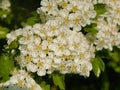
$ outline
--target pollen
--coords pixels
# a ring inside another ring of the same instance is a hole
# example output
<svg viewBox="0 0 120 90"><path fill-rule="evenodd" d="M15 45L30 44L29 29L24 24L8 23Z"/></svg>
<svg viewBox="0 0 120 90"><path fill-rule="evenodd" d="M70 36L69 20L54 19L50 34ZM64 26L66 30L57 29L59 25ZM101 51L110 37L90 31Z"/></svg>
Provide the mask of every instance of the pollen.
<svg viewBox="0 0 120 90"><path fill-rule="evenodd" d="M67 2L62 2L61 5L64 9L67 5Z"/></svg>
<svg viewBox="0 0 120 90"><path fill-rule="evenodd" d="M52 9L52 5L49 4L47 7L49 11L50 10Z"/></svg>
<svg viewBox="0 0 120 90"><path fill-rule="evenodd" d="M71 66L71 71L76 71L77 67L75 66Z"/></svg>
<svg viewBox="0 0 120 90"><path fill-rule="evenodd" d="M117 14L120 14L120 9L116 9Z"/></svg>
<svg viewBox="0 0 120 90"><path fill-rule="evenodd" d="M65 45L60 45L59 48L62 52L63 51L65 50Z"/></svg>
<svg viewBox="0 0 120 90"><path fill-rule="evenodd" d="M64 70L65 69L65 65L61 64L60 66L60 70Z"/></svg>
<svg viewBox="0 0 120 90"><path fill-rule="evenodd" d="M80 59L84 58L84 54L83 53L79 53L81 54L79 55Z"/></svg>
<svg viewBox="0 0 120 90"><path fill-rule="evenodd" d="M51 30L54 31L57 29L56 26L51 26Z"/></svg>
<svg viewBox="0 0 120 90"><path fill-rule="evenodd" d="M67 58L65 57L67 56L63 55L62 54L61 59L65 60Z"/></svg>
<svg viewBox="0 0 120 90"><path fill-rule="evenodd" d="M70 20L68 19L70 18L64 18L64 23L68 24Z"/></svg>
<svg viewBox="0 0 120 90"><path fill-rule="evenodd" d="M81 19L77 18L74 20L75 24L79 24L80 22L80 20Z"/></svg>
<svg viewBox="0 0 120 90"><path fill-rule="evenodd" d="M72 60L73 59L73 55L72 54L68 56L68 59Z"/></svg>
<svg viewBox="0 0 120 90"><path fill-rule="evenodd" d="M31 56L26 56L26 58L25 58L27 62L30 62L32 60Z"/></svg>
<svg viewBox="0 0 120 90"><path fill-rule="evenodd" d="M26 40L30 40L30 36L29 35L25 37Z"/></svg>
<svg viewBox="0 0 120 90"><path fill-rule="evenodd" d="M18 86L21 87L23 87L25 83L25 81L23 80L19 80L18 82Z"/></svg>
<svg viewBox="0 0 120 90"><path fill-rule="evenodd" d="M31 90L35 90L35 86L33 84L30 89Z"/></svg>
<svg viewBox="0 0 120 90"><path fill-rule="evenodd" d="M105 43L104 40L101 40L100 43L100 45L103 45Z"/></svg>
<svg viewBox="0 0 120 90"><path fill-rule="evenodd" d="M41 49L41 45L37 45L35 48L36 51L40 51Z"/></svg>
<svg viewBox="0 0 120 90"><path fill-rule="evenodd" d="M43 66L43 62L40 62L40 60L37 64L38 67L42 67Z"/></svg>
<svg viewBox="0 0 120 90"><path fill-rule="evenodd" d="M73 43L74 48L78 48L79 46L79 44L77 43Z"/></svg>
<svg viewBox="0 0 120 90"><path fill-rule="evenodd" d="M62 38L65 38L66 34L63 32L60 34Z"/></svg>
<svg viewBox="0 0 120 90"><path fill-rule="evenodd" d="M49 48L47 48L43 51L47 54L49 52Z"/></svg>
<svg viewBox="0 0 120 90"><path fill-rule="evenodd" d="M53 40L52 37L48 37L47 40L50 44Z"/></svg>
<svg viewBox="0 0 120 90"><path fill-rule="evenodd" d="M39 33L46 34L46 29L43 29L39 31L41 32Z"/></svg>
<svg viewBox="0 0 120 90"><path fill-rule="evenodd" d="M78 10L77 6L73 6L71 10L72 12L76 12Z"/></svg>

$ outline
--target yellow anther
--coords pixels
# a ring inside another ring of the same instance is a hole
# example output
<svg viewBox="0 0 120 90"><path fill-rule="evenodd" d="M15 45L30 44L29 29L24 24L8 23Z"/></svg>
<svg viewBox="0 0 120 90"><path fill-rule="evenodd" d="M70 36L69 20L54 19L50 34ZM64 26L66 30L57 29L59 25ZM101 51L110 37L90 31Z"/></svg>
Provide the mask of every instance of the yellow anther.
<svg viewBox="0 0 120 90"><path fill-rule="evenodd" d="M72 12L76 12L78 10L77 6L73 6L71 10Z"/></svg>
<svg viewBox="0 0 120 90"><path fill-rule="evenodd" d="M38 67L42 67L43 66L43 62L40 62L40 60L37 64Z"/></svg>
<svg viewBox="0 0 120 90"><path fill-rule="evenodd" d="M50 10L52 9L52 5L49 4L47 7L49 11Z"/></svg>
<svg viewBox="0 0 120 90"><path fill-rule="evenodd" d="M67 5L67 2L62 2L61 5L64 9Z"/></svg>
<svg viewBox="0 0 120 90"><path fill-rule="evenodd" d="M68 19L70 18L64 18L64 22L67 24L68 24L70 20Z"/></svg>
<svg viewBox="0 0 120 90"><path fill-rule="evenodd" d="M36 47L35 45L35 50L38 51L42 50L41 49L41 45L37 45Z"/></svg>
<svg viewBox="0 0 120 90"><path fill-rule="evenodd" d="M65 50L65 45L60 45L59 48L61 51Z"/></svg>
<svg viewBox="0 0 120 90"><path fill-rule="evenodd" d="M19 80L18 82L18 86L21 87L23 87L25 83L25 81L23 80Z"/></svg>
<svg viewBox="0 0 120 90"><path fill-rule="evenodd" d="M77 18L74 20L75 24L79 24L80 22L80 20L81 19Z"/></svg>
<svg viewBox="0 0 120 90"><path fill-rule="evenodd" d="M31 56L26 56L26 58L25 58L27 62L33 61L32 60Z"/></svg>

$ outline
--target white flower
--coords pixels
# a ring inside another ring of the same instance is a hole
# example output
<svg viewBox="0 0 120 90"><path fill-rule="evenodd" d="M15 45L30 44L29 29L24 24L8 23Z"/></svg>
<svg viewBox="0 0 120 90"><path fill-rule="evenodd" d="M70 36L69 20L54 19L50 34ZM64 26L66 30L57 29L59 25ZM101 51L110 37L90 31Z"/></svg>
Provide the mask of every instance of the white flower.
<svg viewBox="0 0 120 90"><path fill-rule="evenodd" d="M92 64L88 62L82 62L81 65L80 70L81 68L81 73L80 74L84 76L87 76L88 77L90 73L88 72L92 70Z"/></svg>
<svg viewBox="0 0 120 90"><path fill-rule="evenodd" d="M14 31L12 31L6 35L6 38L9 40L7 41L8 45L13 41L17 39L18 36L22 35L22 29L20 29L22 28L18 29Z"/></svg>
<svg viewBox="0 0 120 90"><path fill-rule="evenodd" d="M57 0L42 0L41 3L42 6L41 9L43 12L47 12L49 14L57 15L58 11L56 4L57 4L56 1Z"/></svg>
<svg viewBox="0 0 120 90"><path fill-rule="evenodd" d="M45 76L46 74L46 70L44 69L39 69L37 72L38 75L41 76Z"/></svg>
<svg viewBox="0 0 120 90"><path fill-rule="evenodd" d="M1 84L1 86L4 86L2 87L6 86L5 87L11 85L18 85L20 87L26 87L31 90L41 90L43 89L39 86L41 85L39 85L30 77L26 71L22 70L16 71L16 69L13 73L12 77L10 77L10 80L6 81L6 82ZM9 82L9 83L8 84L8 82Z"/></svg>
<svg viewBox="0 0 120 90"><path fill-rule="evenodd" d="M0 8L2 8L4 10L9 10L11 5L10 1L8 0L2 0L2 2L0 2Z"/></svg>
<svg viewBox="0 0 120 90"><path fill-rule="evenodd" d="M47 36L50 37L57 36L59 33L58 27L59 28L61 24L62 23L58 20L60 19L55 19L57 20L51 20L47 21L45 25L46 27L47 32Z"/></svg>
<svg viewBox="0 0 120 90"><path fill-rule="evenodd" d="M102 50L104 47L104 49L108 49L108 50L112 51L112 47L114 46L118 46L119 40L117 38L117 36L119 32L118 33L119 28L118 28L117 24L115 24L112 20L108 18L106 22L103 18L99 18L101 19L98 19L97 23L97 27L95 28L99 31L98 32L96 35L96 40L95 38L94 43L96 46L97 51L98 50ZM117 43L118 42L116 45L116 39L118 40Z"/></svg>
<svg viewBox="0 0 120 90"><path fill-rule="evenodd" d="M30 62L30 64L29 62L26 66L28 71L35 72L37 71L37 66L34 64Z"/></svg>
<svg viewBox="0 0 120 90"><path fill-rule="evenodd" d="M54 4L50 6L52 6L51 10L50 10L47 12L44 10L42 8L45 8L45 5L43 5L43 2L45 3L45 2L46 1L46 5L49 3L51 3L51 1L49 0L50 1L46 0L44 2L43 0L41 3L41 10L47 14L45 15L50 15L54 17L54 19L53 18L49 18L49 20L56 20L59 19L59 21L63 22L60 24L63 24L69 27L69 28L73 28L73 30L78 31L82 30L81 29L81 26L83 26L83 27L92 22L91 18L95 18L96 14L96 12L94 10L94 3L93 5L92 1L88 1L76 0L61 0L57 2L57 1L53 3ZM58 12L57 10L56 14L50 13L48 12L55 12L57 8ZM54 9L52 9L53 8L54 6Z"/></svg>
<svg viewBox="0 0 120 90"><path fill-rule="evenodd" d="M18 62L21 68L26 68L28 72L32 72L35 73L35 71L38 75L39 76L43 76L47 74L51 74L52 72L57 70L64 74L69 73L78 73L78 74L87 76L89 75L82 74L82 73L80 68L85 66L82 66L81 61L85 61L87 63L91 63L92 58L94 58L94 47L93 47L82 33L83 32L77 32L74 30L72 30L67 26L63 24L61 24L61 21L57 20L49 20L44 25L36 24L32 26L34 27L28 26L25 27L21 30L22 32L20 36L21 36L18 41L19 41L19 45L20 55L16 59ZM84 72L88 73L92 70L90 69L86 69L84 70L88 70ZM77 59L78 61L75 60ZM85 67L88 68L90 67Z"/></svg>

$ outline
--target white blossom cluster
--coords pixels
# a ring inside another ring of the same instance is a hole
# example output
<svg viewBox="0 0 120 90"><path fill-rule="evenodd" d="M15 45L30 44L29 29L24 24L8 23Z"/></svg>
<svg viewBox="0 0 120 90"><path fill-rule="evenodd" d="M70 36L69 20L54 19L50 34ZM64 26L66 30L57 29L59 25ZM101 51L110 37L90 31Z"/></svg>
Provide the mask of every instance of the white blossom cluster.
<svg viewBox="0 0 120 90"><path fill-rule="evenodd" d="M106 49L110 50L111 52L113 50L113 46L118 46L116 47L120 48L120 34L118 26L116 24L109 20L110 21L104 21L106 20L99 18L101 19L97 19L99 20L95 23L97 23L97 27L96 27L98 31L97 35L96 33L96 39L95 37L94 44L96 45L96 49L98 50L102 50L103 48Z"/></svg>
<svg viewBox="0 0 120 90"><path fill-rule="evenodd" d="M11 75L10 80L6 81L5 83L1 83L0 86L1 87L8 87L10 85L16 85L22 88L23 87L25 87L29 89L30 90L41 90L43 89L39 86L41 85L39 85L35 82L31 76L29 76L27 72L23 70L19 70L19 71L15 69L12 73L12 77Z"/></svg>
<svg viewBox="0 0 120 90"><path fill-rule="evenodd" d="M11 4L9 0L3 0L1 1L0 2L0 9L10 11L10 8ZM0 17L4 18L8 16L5 14L1 16Z"/></svg>
<svg viewBox="0 0 120 90"><path fill-rule="evenodd" d="M42 12L51 17L48 17L48 21L43 24L36 23L35 25L31 26L27 26L23 28L18 29L7 34L8 46L13 41L18 39L19 45L20 54L16 59L22 68L26 68L28 72L32 72L34 73L36 72L39 76L43 76L47 74L51 74L54 71L58 71L63 74L70 73L76 73L85 76L89 76L89 74L92 69L91 61L95 56L94 51L95 53L95 49L98 50L107 49L111 51L112 51L113 47L114 46L118 46L116 47L120 48L120 34L119 30L120 20L120 1L118 0L65 0L42 0L41 3L41 7L36 11L40 14L42 10ZM87 38L89 38L82 32L85 32L81 29L88 25L92 24L93 23L97 24L96 28L98 32L93 36L91 35L92 39L93 37L93 42L89 42ZM97 14L95 10L94 9L94 5L100 3L107 5L106 6L106 12L95 19L93 18L95 18Z"/></svg>
<svg viewBox="0 0 120 90"><path fill-rule="evenodd" d="M53 19L57 19L61 20L62 24L66 25L66 27L73 28L73 30L78 31L82 30L81 29L81 27L83 27L91 23L93 21L90 19L95 18L96 14L96 12L94 10L94 6L92 2L89 1L91 0L83 0L85 1L81 0L42 0L41 3L41 7L37 10L40 15L41 11L42 11L48 15L53 16L52 20Z"/></svg>
<svg viewBox="0 0 120 90"><path fill-rule="evenodd" d="M2 0L0 3L0 8L2 8L4 10L9 10L11 5L10 1L8 0Z"/></svg>
<svg viewBox="0 0 120 90"><path fill-rule="evenodd" d="M7 42L9 46L14 40L17 40L19 45L18 48L20 52L20 55L15 58L18 63L23 70L15 71L14 70L13 75L10 79L10 80L5 83L4 83L0 85L7 86L11 84L16 85L17 85L21 87L25 86L32 90L42 90L40 86L29 76L27 72L28 72L37 73L38 76L45 76L46 74L50 74L55 71L58 71L63 74L69 73L73 73L82 75L88 77L92 68L92 61L95 56L95 49L98 50L107 49L111 51L113 50L113 46L118 46L116 47L120 48L120 0L42 0L41 3L41 7L37 9L38 14L41 14L41 11L45 13L45 15L48 15L48 20L43 24L37 23L32 26L27 26L23 28L20 28L7 34ZM83 31L85 26L92 24L93 23L97 24L96 25L95 30L96 28L98 32L95 35L88 37L89 34L84 34L87 33ZM94 5L99 4L97 3L101 4L101 3L106 5L106 11L105 13L98 16L97 17L97 13L94 9ZM0 8L4 9L5 10L9 8L10 6L9 0L2 0L4 1L0 4ZM93 40L91 43L89 40L91 37ZM27 71L25 73L24 69Z"/></svg>
<svg viewBox="0 0 120 90"><path fill-rule="evenodd" d="M98 0L99 3L103 3L106 4L106 8L107 10L105 14L101 15L101 17L96 20L95 23L97 24L97 28L98 32L96 35L96 40L95 38L94 44L96 45L96 49L98 50L102 50L104 47L104 49L108 49L108 50L112 51L113 47L114 46L118 46L116 47L120 48L120 30L119 32L120 28L119 26L120 24L120 0Z"/></svg>
<svg viewBox="0 0 120 90"><path fill-rule="evenodd" d="M58 19L63 24L72 29L72 30L79 31L84 27L92 23L96 23L97 25L96 30L97 28L98 32L95 36L96 37L90 36L95 39L94 40L93 42L96 47L97 50L107 49L111 51L113 48L113 46L117 46L119 49L120 45L120 34L119 30L120 20L120 0L83 0L85 1L81 0L42 0L41 2L41 6L37 11L40 15L41 11L45 13L47 15L49 15L49 19ZM92 19L96 17L96 11L94 9L94 5L97 4L105 4L106 6L106 10L108 10L97 19Z"/></svg>
<svg viewBox="0 0 120 90"><path fill-rule="evenodd" d="M28 71L35 72L40 76L43 76L47 74L51 74L52 72L57 70L64 74L69 73L77 73L84 76L89 76L89 73L92 69L91 61L94 57L94 48L92 44L90 44L83 34L80 31L79 33L75 31L70 30L69 28L64 25L60 25L60 24L59 20L50 20L45 24L36 24L32 27L30 26L26 26L25 28L17 30L8 34L7 36L8 40L8 44L9 44L14 40L18 37L17 36L21 35L21 37L19 40L19 44L20 56L16 58L20 64L21 67L26 67Z"/></svg>

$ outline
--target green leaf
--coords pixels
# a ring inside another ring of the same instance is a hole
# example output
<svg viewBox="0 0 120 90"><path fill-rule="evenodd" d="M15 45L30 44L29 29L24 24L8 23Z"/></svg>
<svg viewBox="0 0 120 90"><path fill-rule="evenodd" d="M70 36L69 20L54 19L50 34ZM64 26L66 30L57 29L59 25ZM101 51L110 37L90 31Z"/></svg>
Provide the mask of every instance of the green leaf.
<svg viewBox="0 0 120 90"><path fill-rule="evenodd" d="M100 57L96 58L98 59L98 62L100 70L103 71L105 70L105 65L103 61Z"/></svg>
<svg viewBox="0 0 120 90"><path fill-rule="evenodd" d="M4 10L0 9L0 16L4 15L8 15L10 12L8 10Z"/></svg>
<svg viewBox="0 0 120 90"><path fill-rule="evenodd" d="M99 76L102 70L103 72L105 68L105 65L101 58L100 57L96 57L93 61L92 63L94 75L95 74L98 78Z"/></svg>
<svg viewBox="0 0 120 90"><path fill-rule="evenodd" d="M15 40L11 43L10 42L9 48L10 50L15 49L18 47L18 42L19 41Z"/></svg>
<svg viewBox="0 0 120 90"><path fill-rule="evenodd" d="M28 18L26 23L29 25L34 25L38 20L39 19L35 17L32 17Z"/></svg>
<svg viewBox="0 0 120 90"><path fill-rule="evenodd" d="M95 35L98 31L96 28L97 24L93 23L89 25L88 24L85 28L84 26L85 33L86 32L90 34Z"/></svg>
<svg viewBox="0 0 120 90"><path fill-rule="evenodd" d="M109 55L113 61L118 62L120 61L120 58L119 57L120 53L117 51L113 51L115 52L109 52Z"/></svg>
<svg viewBox="0 0 120 90"><path fill-rule="evenodd" d="M23 27L24 26L29 25L34 25L36 23L40 22L40 19L38 14L36 13L38 12L33 12L31 17L30 17L26 20L24 20L26 21L21 23Z"/></svg>
<svg viewBox="0 0 120 90"><path fill-rule="evenodd" d="M6 38L6 36L9 31L9 29L2 27L0 27L0 39L2 39Z"/></svg>
<svg viewBox="0 0 120 90"><path fill-rule="evenodd" d="M107 11L106 9L106 5L104 4L98 3L100 4L95 4L94 7L95 12L96 10L97 16L103 14Z"/></svg>
<svg viewBox="0 0 120 90"><path fill-rule="evenodd" d="M65 76L58 73L53 73L52 77L53 81L54 84L60 88L60 90L65 90L65 85L64 80Z"/></svg>
<svg viewBox="0 0 120 90"><path fill-rule="evenodd" d="M96 59L94 59L93 63L92 61L93 71L94 73L98 78L101 72L100 71L100 69L98 63Z"/></svg>
<svg viewBox="0 0 120 90"><path fill-rule="evenodd" d="M0 79L1 77L0 82L3 82L9 79L9 76L11 72L14 68L14 62L12 57L10 57L12 56L6 53L2 53L4 54L1 54L0 59Z"/></svg>
<svg viewBox="0 0 120 90"><path fill-rule="evenodd" d="M120 67L118 65L115 69L114 67L115 72L120 73Z"/></svg>
<svg viewBox="0 0 120 90"><path fill-rule="evenodd" d="M43 89L44 90L50 90L50 85L48 83L47 85L45 81L43 81L43 83L42 81L40 85Z"/></svg>

